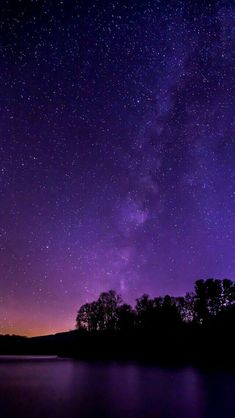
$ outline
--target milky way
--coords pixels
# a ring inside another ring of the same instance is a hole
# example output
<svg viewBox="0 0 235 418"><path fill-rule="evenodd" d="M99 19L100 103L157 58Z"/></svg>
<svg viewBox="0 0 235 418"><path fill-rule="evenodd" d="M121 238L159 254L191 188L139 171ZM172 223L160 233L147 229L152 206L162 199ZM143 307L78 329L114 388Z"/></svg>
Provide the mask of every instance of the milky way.
<svg viewBox="0 0 235 418"><path fill-rule="evenodd" d="M73 329L77 309L84 302L94 300L102 290L116 289L130 303L144 292L154 295L170 293L177 296L191 290L197 278L235 278L235 139L234 135L235 81L234 31L235 9L232 1L222 1L106 0L16 1L2 1L0 17L0 131L0 175L0 332L33 335Z"/></svg>

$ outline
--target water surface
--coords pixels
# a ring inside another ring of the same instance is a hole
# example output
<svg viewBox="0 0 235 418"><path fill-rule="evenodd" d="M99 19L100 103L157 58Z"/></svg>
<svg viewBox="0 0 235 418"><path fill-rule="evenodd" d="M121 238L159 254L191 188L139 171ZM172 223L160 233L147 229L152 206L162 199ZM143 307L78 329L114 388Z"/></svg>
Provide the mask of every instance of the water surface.
<svg viewBox="0 0 235 418"><path fill-rule="evenodd" d="M134 418L235 418L235 373L205 373L192 368L169 370L132 364L109 364L77 362L70 360L63 360L51 357L46 358L24 357L1 357L0 362L0 417L5 418L11 417L19 418Z"/></svg>

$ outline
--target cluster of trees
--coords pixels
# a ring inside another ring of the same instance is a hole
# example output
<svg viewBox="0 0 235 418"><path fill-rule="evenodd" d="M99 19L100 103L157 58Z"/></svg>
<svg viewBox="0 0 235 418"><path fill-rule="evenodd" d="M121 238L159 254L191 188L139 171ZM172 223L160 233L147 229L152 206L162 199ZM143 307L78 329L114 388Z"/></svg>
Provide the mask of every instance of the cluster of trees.
<svg viewBox="0 0 235 418"><path fill-rule="evenodd" d="M104 360L115 359L153 362L163 365L198 365L203 367L235 369L235 361L234 357L235 347L234 331L235 317L235 283L227 279L222 280L208 279L195 282L194 292L188 293L183 297L174 297L168 296L151 298L145 294L137 299L134 307L124 303L121 298L115 291L103 292L96 301L82 305L77 313L77 330L65 333L43 337L27 338L8 336L0 336L0 354L54 354L81 359L95 359Z"/></svg>
<svg viewBox="0 0 235 418"><path fill-rule="evenodd" d="M127 332L131 330L149 330L165 328L176 328L178 325L186 323L197 324L207 324L214 318L224 313L230 311L235 303L235 283L227 279L221 280L211 279L199 280L195 282L194 292L188 293L183 297L170 297L172 296L157 297L152 299L146 294L137 299L136 304L134 308L127 304L122 302L122 298L115 291L103 292L96 301L84 304L79 310L76 318L77 329L83 329L91 332L104 331L122 331Z"/></svg>

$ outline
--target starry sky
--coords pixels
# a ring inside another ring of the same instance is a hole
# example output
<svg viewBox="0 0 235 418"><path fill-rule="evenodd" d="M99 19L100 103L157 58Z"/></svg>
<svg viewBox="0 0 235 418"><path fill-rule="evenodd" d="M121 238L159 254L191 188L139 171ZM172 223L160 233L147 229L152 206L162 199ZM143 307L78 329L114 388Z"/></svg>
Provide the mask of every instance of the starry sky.
<svg viewBox="0 0 235 418"><path fill-rule="evenodd" d="M173 0L3 0L0 7L0 268L0 333L15 333L27 335L40 335L74 328L76 312L81 304L95 299L101 291L116 289L129 304L145 292L153 296L166 294L179 295L192 290L195 279L212 277L235 279L235 138L234 134L235 96L235 48L234 35L235 9L233 1Z"/></svg>

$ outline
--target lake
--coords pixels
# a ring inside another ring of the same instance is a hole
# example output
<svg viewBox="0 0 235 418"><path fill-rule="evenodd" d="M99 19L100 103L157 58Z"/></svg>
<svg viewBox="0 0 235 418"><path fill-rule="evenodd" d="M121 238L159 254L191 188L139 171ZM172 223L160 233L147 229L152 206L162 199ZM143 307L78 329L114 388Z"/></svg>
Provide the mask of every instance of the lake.
<svg viewBox="0 0 235 418"><path fill-rule="evenodd" d="M124 364L112 363L108 364L79 362L48 357L10 357L0 357L0 414L1 418L13 417L20 418L135 418L235 418L235 373L206 373L193 368L171 370L154 367L140 366L133 364Z"/></svg>

